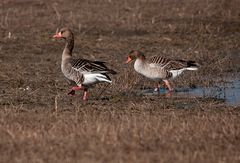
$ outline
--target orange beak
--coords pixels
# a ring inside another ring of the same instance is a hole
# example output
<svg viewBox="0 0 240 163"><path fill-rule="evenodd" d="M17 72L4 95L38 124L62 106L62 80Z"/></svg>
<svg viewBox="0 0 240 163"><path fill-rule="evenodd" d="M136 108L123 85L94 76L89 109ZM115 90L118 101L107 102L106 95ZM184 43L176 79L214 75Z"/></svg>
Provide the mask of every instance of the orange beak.
<svg viewBox="0 0 240 163"><path fill-rule="evenodd" d="M131 57L128 56L126 63L130 63L132 61Z"/></svg>
<svg viewBox="0 0 240 163"><path fill-rule="evenodd" d="M55 38L61 38L62 36L61 32L60 32L56 34L52 37Z"/></svg>

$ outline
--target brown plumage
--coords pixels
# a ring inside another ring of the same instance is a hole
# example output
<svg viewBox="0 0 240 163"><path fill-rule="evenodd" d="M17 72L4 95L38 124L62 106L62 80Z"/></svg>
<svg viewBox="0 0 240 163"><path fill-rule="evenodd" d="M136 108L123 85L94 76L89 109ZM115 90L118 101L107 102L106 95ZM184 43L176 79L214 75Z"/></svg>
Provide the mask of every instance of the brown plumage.
<svg viewBox="0 0 240 163"><path fill-rule="evenodd" d="M188 70L198 70L198 64L194 61L177 60L166 58L159 56L155 56L151 58L147 59L143 53L143 52L135 50L133 50L128 54L128 58L127 63L131 62L131 61L135 60L134 67L135 70L146 77L156 81L158 81L158 87L156 90L159 90L160 85L159 82L163 81L169 90L172 91L173 89L170 85L168 79L174 78L180 75L183 71Z"/></svg>
<svg viewBox="0 0 240 163"><path fill-rule="evenodd" d="M55 38L63 38L65 41L65 47L63 51L62 56L61 69L69 84L74 85L75 85L72 89L68 94L73 95L75 94L75 90L77 90L84 89L84 93L83 100L87 100L87 92L89 87L95 84L102 82L106 82L110 83L112 82L110 78L107 74L116 74L116 72L115 71L110 69L104 64L106 62L98 61L92 61L85 59L76 59L72 58L72 53L74 46L74 36L71 30L67 28L62 28L58 33L53 36Z"/></svg>

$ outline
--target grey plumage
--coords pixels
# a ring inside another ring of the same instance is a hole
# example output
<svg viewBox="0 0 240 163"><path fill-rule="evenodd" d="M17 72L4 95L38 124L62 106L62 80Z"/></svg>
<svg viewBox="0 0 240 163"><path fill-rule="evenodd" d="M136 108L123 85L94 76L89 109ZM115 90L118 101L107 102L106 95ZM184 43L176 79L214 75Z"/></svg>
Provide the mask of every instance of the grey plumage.
<svg viewBox="0 0 240 163"><path fill-rule="evenodd" d="M109 83L111 81L110 77L106 75L108 74L106 73L115 74L117 73L115 71L108 68L104 64L104 62L98 61L92 61L85 59L78 59L68 58L62 62L62 71L65 76L70 80L74 81L76 84L77 85L83 84L85 79L84 74L99 74L104 75L99 78L105 76L107 80L108 79ZM101 82L100 80L99 82ZM87 86L86 84L85 86Z"/></svg>
<svg viewBox="0 0 240 163"><path fill-rule="evenodd" d="M173 60L159 56L155 56L151 58L150 57L150 62L148 63L153 64L157 64L157 66L162 67L166 70L176 70L189 67L198 67L198 64L194 61L176 60L178 59Z"/></svg>
<svg viewBox="0 0 240 163"><path fill-rule="evenodd" d="M172 90L171 86L167 80L179 76L183 71L188 70L197 70L198 68L198 64L194 61L189 61L165 58L160 56L155 56L151 58L147 59L144 54L140 51L139 51L134 50L129 53L127 62L129 62L133 60L136 60L134 64L134 69L139 73L143 75L148 78L155 80L159 82L163 80L169 89L170 90Z"/></svg>
<svg viewBox="0 0 240 163"><path fill-rule="evenodd" d="M55 36L54 34L54 38L61 38L65 39L65 47L63 51L62 56L61 69L69 84L73 85L77 85L80 89L83 85L86 89L87 88L92 85L95 84L102 82L106 82L110 83L112 82L110 78L107 74L116 74L116 72L115 71L110 69L104 64L106 62L98 61L92 61L85 59L76 59L72 58L72 53L74 46L74 36L71 30L67 28L62 28ZM75 91L73 88L73 90L69 93L73 95L73 91ZM78 90L76 87L75 89Z"/></svg>

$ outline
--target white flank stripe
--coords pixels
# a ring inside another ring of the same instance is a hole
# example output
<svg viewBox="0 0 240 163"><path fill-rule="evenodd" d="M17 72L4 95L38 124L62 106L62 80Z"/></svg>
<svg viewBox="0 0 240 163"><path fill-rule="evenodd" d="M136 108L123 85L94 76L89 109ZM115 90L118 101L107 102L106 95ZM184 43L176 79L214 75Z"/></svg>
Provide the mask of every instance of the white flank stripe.
<svg viewBox="0 0 240 163"><path fill-rule="evenodd" d="M174 78L178 76L185 70L187 69L185 68L178 70L173 70L169 71L172 73L173 76L171 77Z"/></svg>
<svg viewBox="0 0 240 163"><path fill-rule="evenodd" d="M90 85L102 82L106 82L111 83L112 81L108 79L105 75L101 74L84 74L84 80L83 84L88 85Z"/></svg>
<svg viewBox="0 0 240 163"><path fill-rule="evenodd" d="M196 67L188 67L187 70L190 70L195 71L199 69Z"/></svg>

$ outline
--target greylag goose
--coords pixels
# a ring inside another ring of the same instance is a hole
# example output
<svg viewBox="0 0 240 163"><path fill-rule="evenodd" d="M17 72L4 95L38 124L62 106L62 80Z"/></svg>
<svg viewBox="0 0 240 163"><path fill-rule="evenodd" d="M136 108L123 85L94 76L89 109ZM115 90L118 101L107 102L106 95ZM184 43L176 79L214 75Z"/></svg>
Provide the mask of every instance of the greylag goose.
<svg viewBox="0 0 240 163"><path fill-rule="evenodd" d="M126 63L130 63L131 61L135 60L134 67L135 70L139 73L146 77L156 81L158 82L158 85L156 89L155 87L155 91L159 91L160 87L160 82L163 81L169 91L173 91L173 89L170 84L168 80L176 77L180 75L183 71L188 70L198 70L198 64L194 61L177 60L173 60L159 56L155 56L151 58L147 59L143 53L143 52L135 50L133 50L128 54L128 58L126 62Z"/></svg>
<svg viewBox="0 0 240 163"><path fill-rule="evenodd" d="M108 74L116 74L116 72L115 71L110 69L104 64L106 62L98 61L92 61L85 59L75 59L72 57L72 53L74 46L74 36L71 30L67 28L62 28L62 29L52 37L57 38L61 38L65 40L65 47L63 51L62 56L61 69L69 84L74 85L71 89L71 91L67 94L70 95L74 95L76 90L79 90L84 89L83 100L87 100L88 96L88 88L93 85L101 82L105 82L110 83L112 82Z"/></svg>

